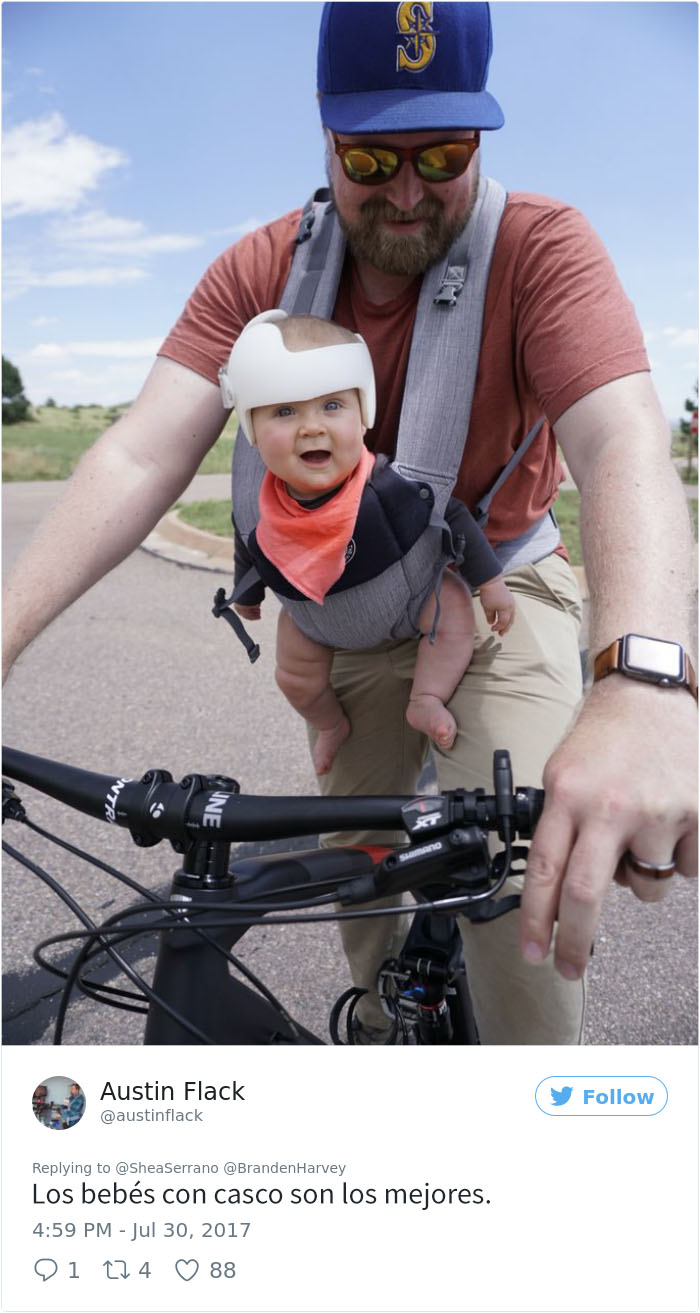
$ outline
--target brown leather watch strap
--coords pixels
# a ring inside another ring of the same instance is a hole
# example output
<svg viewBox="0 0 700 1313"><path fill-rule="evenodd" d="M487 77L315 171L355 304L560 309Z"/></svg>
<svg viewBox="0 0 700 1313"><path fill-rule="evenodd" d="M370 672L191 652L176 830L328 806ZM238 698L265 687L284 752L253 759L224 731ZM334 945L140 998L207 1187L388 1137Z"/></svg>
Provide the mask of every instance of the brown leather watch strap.
<svg viewBox="0 0 700 1313"><path fill-rule="evenodd" d="M630 677L634 678L634 672L621 669L622 638L618 638L595 657L593 668L593 681L597 682L611 673L621 673ZM683 678L682 683L671 681L666 687L686 687L697 701L698 697L698 688L696 675L688 654L681 648L683 659ZM652 680L648 682L655 682L664 687L661 681ZM636 676L643 681L644 676Z"/></svg>
<svg viewBox="0 0 700 1313"><path fill-rule="evenodd" d="M614 672L618 669L621 641L620 639L616 639L605 649L597 655L594 661L593 674L593 681L597 682L609 674Z"/></svg>
<svg viewBox="0 0 700 1313"><path fill-rule="evenodd" d="M684 679L687 687L697 702L698 699L698 686L695 671L691 662L686 652L684 650Z"/></svg>

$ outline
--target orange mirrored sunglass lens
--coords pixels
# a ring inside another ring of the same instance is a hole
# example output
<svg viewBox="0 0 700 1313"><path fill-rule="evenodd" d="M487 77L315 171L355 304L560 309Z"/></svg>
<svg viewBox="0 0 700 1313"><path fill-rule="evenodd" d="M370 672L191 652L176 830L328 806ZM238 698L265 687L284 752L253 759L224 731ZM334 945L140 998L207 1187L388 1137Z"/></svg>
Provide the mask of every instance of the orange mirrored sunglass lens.
<svg viewBox="0 0 700 1313"><path fill-rule="evenodd" d="M392 152L378 149L354 149L344 154L343 161L349 176L357 175L363 179L373 177L379 174L384 178L389 176L397 170L399 163L399 157Z"/></svg>
<svg viewBox="0 0 700 1313"><path fill-rule="evenodd" d="M426 179L442 180L457 177L465 170L474 151L474 144L471 140L464 143L450 143L426 149L419 154L416 161L419 173Z"/></svg>
<svg viewBox="0 0 700 1313"><path fill-rule="evenodd" d="M340 154L346 174L353 181L377 184L388 180L396 174L404 161L410 161L416 172L425 180L434 182L447 181L459 176L465 171L478 144L478 137L460 142L438 143L418 151L396 150L381 146L363 145L355 147L346 147L337 142L336 150Z"/></svg>

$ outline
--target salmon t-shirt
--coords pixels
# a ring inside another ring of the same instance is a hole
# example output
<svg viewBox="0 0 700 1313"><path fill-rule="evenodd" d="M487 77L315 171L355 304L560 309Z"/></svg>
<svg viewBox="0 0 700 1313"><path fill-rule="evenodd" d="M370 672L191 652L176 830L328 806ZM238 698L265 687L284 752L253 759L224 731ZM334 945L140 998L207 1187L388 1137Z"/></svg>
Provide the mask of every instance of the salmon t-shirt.
<svg viewBox="0 0 700 1313"><path fill-rule="evenodd" d="M486 298L479 363L468 436L454 494L471 509L492 484L522 439L542 414L548 417L532 446L492 501L487 536L493 545L519 536L551 507L562 475L551 425L576 401L604 383L650 368L638 322L604 246L581 213L557 200L516 192L508 197L495 245ZM299 209L248 235L217 258L203 276L159 352L216 383L218 367L227 362L232 345L250 318L279 304L291 264L300 213ZM393 457L421 277L394 300L377 306L367 299L347 257L332 318L363 336L372 356L377 381L377 420L365 440L370 450Z"/></svg>

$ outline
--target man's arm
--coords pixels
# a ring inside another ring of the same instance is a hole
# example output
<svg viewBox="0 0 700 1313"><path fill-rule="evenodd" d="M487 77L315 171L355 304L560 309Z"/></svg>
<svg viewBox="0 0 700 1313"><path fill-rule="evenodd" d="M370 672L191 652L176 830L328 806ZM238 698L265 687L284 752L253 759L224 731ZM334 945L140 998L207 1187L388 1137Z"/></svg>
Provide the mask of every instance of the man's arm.
<svg viewBox="0 0 700 1313"><path fill-rule="evenodd" d="M567 978L580 977L585 969L605 892L616 873L641 898L651 901L663 896L666 882L632 874L620 862L627 849L652 866L675 859L679 871L689 876L697 870L697 705L688 690L659 688L613 674L593 687L572 730L552 756L545 770L546 805L529 853L520 929L525 957L536 962L547 952L557 916L556 965ZM647 374L634 374L607 384L584 397L563 414L554 429L581 495L581 540L591 599L590 650L593 655L627 631L675 641L692 651L693 544L684 492L670 459L668 427Z"/></svg>
<svg viewBox="0 0 700 1313"><path fill-rule="evenodd" d="M158 357L135 404L83 456L57 503L46 517L12 571L4 593L3 620L3 678L21 651L58 615L137 547L189 483L207 450L213 445L227 418L218 389L205 378L168 359Z"/></svg>

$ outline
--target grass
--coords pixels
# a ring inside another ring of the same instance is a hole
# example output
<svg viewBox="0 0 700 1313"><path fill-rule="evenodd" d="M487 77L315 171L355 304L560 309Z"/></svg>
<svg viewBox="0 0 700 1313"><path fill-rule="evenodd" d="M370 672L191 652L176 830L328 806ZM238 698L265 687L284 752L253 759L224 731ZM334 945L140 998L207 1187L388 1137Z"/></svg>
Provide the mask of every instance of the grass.
<svg viewBox="0 0 700 1313"><path fill-rule="evenodd" d="M178 505L178 513L181 519L195 527L227 538L231 538L231 502L227 501L205 501ZM556 511L563 539L571 558L572 564L581 564L581 554L578 530L578 517L579 495L576 491L567 491L560 494L556 504Z"/></svg>
<svg viewBox="0 0 700 1313"><path fill-rule="evenodd" d="M583 564L580 542L579 529L579 493L575 490L566 490L559 493L554 507L562 538L568 552L571 564L578 566ZM694 536L697 541L698 535L698 500L688 498L687 504Z"/></svg>
<svg viewBox="0 0 700 1313"><path fill-rule="evenodd" d="M64 479L68 477L82 454L108 425L128 407L110 409L96 406L70 408L45 406L34 408L35 419L3 426L3 481L23 481Z"/></svg>
<svg viewBox="0 0 700 1313"><path fill-rule="evenodd" d="M231 538L231 502L227 501L206 501L178 505L178 513L181 519L195 527L227 538ZM578 517L579 495L576 491L567 491L560 494L556 504L556 510L563 540L569 552L572 564L581 564L581 554L578 530Z"/></svg>
<svg viewBox="0 0 700 1313"><path fill-rule="evenodd" d="M83 452L121 415L129 410L128 404L119 407L83 406L70 408L44 406L33 408L35 419L4 426L2 476L4 481L60 480L69 477ZM232 416L227 423L218 441L206 456L199 469L200 473L225 473L230 471L236 422Z"/></svg>
<svg viewBox="0 0 700 1313"><path fill-rule="evenodd" d="M179 518L196 528L215 534L228 539L232 539L231 500L219 501L210 500L193 502L183 504L178 502L177 509Z"/></svg>
<svg viewBox="0 0 700 1313"><path fill-rule="evenodd" d="M177 506L179 517L193 526L229 539L232 535L231 518L231 504L229 500L195 502ZM572 566L583 565L579 533L579 493L575 490L560 491L556 501L555 508L562 539L567 549ZM688 499L688 506L696 540L698 535L698 502Z"/></svg>
<svg viewBox="0 0 700 1313"><path fill-rule="evenodd" d="M554 508L561 535L562 540L567 550L571 564L577 566L583 565L579 533L579 510L580 496L577 490L566 490L559 492Z"/></svg>
<svg viewBox="0 0 700 1313"><path fill-rule="evenodd" d="M81 455L110 424L129 409L128 405L109 408L100 406L52 407L34 407L35 419L5 426L3 433L3 481L22 481L65 479L70 475ZM191 503L177 506L180 517L188 523L224 538L231 539L230 502L226 500ZM582 563L579 535L579 493L573 489L559 492L555 507L562 537L574 566ZM199 469L200 474L229 473L237 422L234 414L230 418L217 442L204 459ZM698 535L698 503L689 499L688 504L696 539Z"/></svg>

